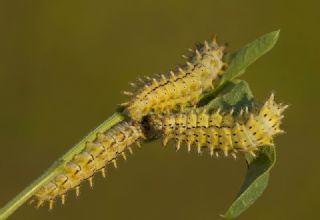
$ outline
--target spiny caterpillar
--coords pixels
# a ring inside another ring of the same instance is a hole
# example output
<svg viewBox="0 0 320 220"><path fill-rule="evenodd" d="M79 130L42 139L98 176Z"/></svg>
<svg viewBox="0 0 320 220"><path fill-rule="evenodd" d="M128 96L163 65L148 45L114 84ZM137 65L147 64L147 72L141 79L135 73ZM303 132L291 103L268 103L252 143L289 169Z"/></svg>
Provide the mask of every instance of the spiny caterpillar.
<svg viewBox="0 0 320 220"><path fill-rule="evenodd" d="M289 106L280 104L274 103L274 95L272 94L268 100L259 109L253 109L250 113L247 107L237 115L234 115L232 109L229 113L221 114L219 110L209 114L206 110L197 113L193 110L181 113L167 113L149 116L149 123L156 133L161 133L163 138L163 144L166 145L170 139L175 139L177 151L184 141L187 145L189 152L192 145L196 145L199 154L203 147L208 147L212 157L215 153L217 157L222 150L226 157L229 153L235 158L238 151L252 154L254 156L259 147L265 145L273 145L273 136L283 132L280 128L281 121L283 117L282 113Z"/></svg>
<svg viewBox="0 0 320 220"><path fill-rule="evenodd" d="M91 142L87 142L84 150L78 154L70 161L65 164L62 172L56 176L39 190L35 195L35 199L31 201L37 200L36 206L40 208L47 200L49 203L49 209L52 209L54 201L59 196L63 205L64 204L67 191L74 188L76 192L76 196L79 196L80 184L83 180L88 180L91 187L93 186L93 177L94 173L101 171L103 177L105 177L105 168L108 163L112 162L116 168L116 157L121 154L125 160L126 159L125 150L129 150L132 154L131 144L135 143L140 147L139 139L144 139L143 131L140 125L134 122L120 122L105 132L96 134L96 139Z"/></svg>
<svg viewBox="0 0 320 220"><path fill-rule="evenodd" d="M199 100L204 91L214 87L222 74L223 74L223 70L226 65L222 60L225 47L218 45L215 36L210 43L206 41L195 49L190 57L186 63L186 65L179 68L175 71L171 71L167 76L162 74L154 78L146 77L146 81L140 80L142 84L137 86L138 85L131 83L132 87L136 87L136 91L132 92L124 92L124 94L132 96L131 100L121 105L126 107L126 111L130 118L137 121L141 121L142 117L152 112L156 114L166 110L170 110L177 107L183 108L188 105L195 105Z"/></svg>

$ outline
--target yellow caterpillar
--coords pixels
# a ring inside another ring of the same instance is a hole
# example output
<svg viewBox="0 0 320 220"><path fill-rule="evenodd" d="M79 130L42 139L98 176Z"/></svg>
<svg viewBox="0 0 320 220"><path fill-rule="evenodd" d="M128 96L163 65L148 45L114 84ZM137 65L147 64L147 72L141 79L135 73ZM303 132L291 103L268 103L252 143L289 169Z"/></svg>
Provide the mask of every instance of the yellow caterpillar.
<svg viewBox="0 0 320 220"><path fill-rule="evenodd" d="M146 82L142 81L142 85L131 84L138 88L133 92L124 92L124 94L132 96L131 100L121 105L126 107L127 115L134 120L141 121L142 117L152 112L157 114L165 110L170 110L176 107L182 108L187 105L194 105L198 102L201 95L205 91L211 88L213 88L223 71L226 64L222 61L225 47L218 45L215 38L209 43L206 40L203 45L199 45L197 49L194 50L186 65L180 68L175 71L171 71L169 75L161 75L155 78L146 77Z"/></svg>
<svg viewBox="0 0 320 220"><path fill-rule="evenodd" d="M156 114L149 116L149 124L156 133L161 133L163 140L163 144L166 145L170 139L175 139L177 149L180 149L181 143L186 142L189 152L192 145L196 145L198 151L200 154L203 147L207 147L212 155L218 156L221 150L226 157L229 154L235 157L237 152L246 152L254 155L260 146L267 145L273 145L273 137L283 132L280 128L281 121L283 117L282 113L287 107L287 105L278 104L274 102L274 97L272 94L269 99L258 109L249 112L247 108L241 111L238 115L234 116L232 111L226 114L221 114L219 110L213 113L209 113L205 110L197 113L193 110L187 112L172 114L174 113Z"/></svg>
<svg viewBox="0 0 320 220"><path fill-rule="evenodd" d="M65 202L65 194L71 189L76 189L76 196L79 196L80 183L85 180L89 181L91 187L93 184L93 174L100 171L105 178L105 168L108 163L112 162L116 168L116 157L121 154L126 160L125 151L128 149L132 154L132 150L129 146L136 142L139 146L139 139L144 139L144 137L140 124L132 122L120 122L104 133L97 133L96 138L93 142L87 142L84 150L80 154L75 155L73 159L65 164L63 171L42 187L35 195L35 199L37 202L36 206L38 207L42 206L45 202L49 201L49 209L52 209L54 201L59 196L63 205Z"/></svg>

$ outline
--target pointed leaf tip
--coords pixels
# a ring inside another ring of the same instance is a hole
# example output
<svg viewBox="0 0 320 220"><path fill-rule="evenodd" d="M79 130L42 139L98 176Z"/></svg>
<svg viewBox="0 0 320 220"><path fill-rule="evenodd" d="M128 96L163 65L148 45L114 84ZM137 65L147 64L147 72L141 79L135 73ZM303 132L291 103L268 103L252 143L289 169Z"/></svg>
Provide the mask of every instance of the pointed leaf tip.
<svg viewBox="0 0 320 220"><path fill-rule="evenodd" d="M247 68L262 56L271 50L274 46L278 40L280 34L280 30L277 30L266 34L260 37L231 54L226 56L225 59L229 67L223 75L218 86L218 88L227 82L243 74Z"/></svg>
<svg viewBox="0 0 320 220"><path fill-rule="evenodd" d="M249 155L246 155L246 159L248 164L248 169L246 177L244 182L236 198L228 209L224 215L220 215L225 218L230 219L234 218L238 216L253 204L262 194L267 187L269 178L270 172L276 161L276 152L274 147L269 146L261 147L258 157L255 158Z"/></svg>

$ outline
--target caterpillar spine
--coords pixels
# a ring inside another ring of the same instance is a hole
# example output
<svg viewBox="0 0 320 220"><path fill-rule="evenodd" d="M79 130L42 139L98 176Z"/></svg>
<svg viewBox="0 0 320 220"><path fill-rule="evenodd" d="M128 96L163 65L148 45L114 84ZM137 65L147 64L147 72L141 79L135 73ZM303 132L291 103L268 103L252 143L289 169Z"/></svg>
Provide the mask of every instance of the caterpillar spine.
<svg viewBox="0 0 320 220"><path fill-rule="evenodd" d="M135 87L137 87L135 91L131 92L125 92L126 95L130 95L131 99L127 102L121 104L126 107L126 112L130 118L139 122L146 115L152 112L156 114L166 110L171 110L177 107L182 108L188 105L194 105L199 101L201 94L205 91L214 87L222 74L223 74L223 70L226 65L222 60L225 48L224 46L219 46L215 38L209 43L206 41L195 49L190 57L184 66L178 68L174 71L170 71L168 75L161 74L154 78L146 77L145 81L139 78L140 85L132 84Z"/></svg>
<svg viewBox="0 0 320 220"><path fill-rule="evenodd" d="M54 201L57 197L61 197L61 203L65 204L66 194L70 189L75 189L76 196L79 196L80 190L80 183L88 179L90 187L93 187L93 176L96 172L100 171L103 177L106 177L105 168L108 163L113 163L114 167L117 167L116 159L119 154L126 160L125 149L132 153L131 145L135 143L140 147L139 140L140 140L145 138L140 124L130 121L125 121L117 124L105 132L96 134L96 139L91 142L87 142L84 150L78 154L75 155L73 159L65 164L63 170L35 193L35 197L32 201L37 201L36 207L42 206L45 202L49 202L49 209L53 208Z"/></svg>
<svg viewBox="0 0 320 220"><path fill-rule="evenodd" d="M227 157L230 153L234 158L239 151L252 154L254 156L259 147L265 145L273 145L273 137L284 132L280 129L281 121L283 118L283 111L289 106L280 104L274 103L274 97L273 93L270 97L260 108L250 111L246 108L240 111L239 115L234 115L233 110L228 113L220 113L220 109L212 113L208 113L206 109L198 113L194 110L177 113L172 113L168 112L163 114L155 114L148 116L148 120L154 133L161 133L163 143L164 147L171 139L175 139L177 151L179 150L182 143L186 143L189 152L194 144L196 146L198 153L202 153L202 148L208 147L211 156L215 155L218 156L220 151Z"/></svg>

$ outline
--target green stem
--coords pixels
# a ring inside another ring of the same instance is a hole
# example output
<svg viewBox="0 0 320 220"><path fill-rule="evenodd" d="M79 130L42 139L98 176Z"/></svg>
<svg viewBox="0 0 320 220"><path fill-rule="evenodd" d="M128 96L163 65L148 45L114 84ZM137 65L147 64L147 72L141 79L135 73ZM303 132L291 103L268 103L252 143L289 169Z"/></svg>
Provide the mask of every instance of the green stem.
<svg viewBox="0 0 320 220"><path fill-rule="evenodd" d="M124 116L116 111L113 115L92 131L78 143L63 155L63 156L53 163L51 167L41 176L32 183L3 207L0 210L0 220L6 219L18 209L22 205L33 196L35 192L47 182L60 172L63 168L65 163L73 158L75 154L80 153L84 149L86 141L94 141L97 132L103 132L107 130L114 125L123 120L124 120Z"/></svg>

